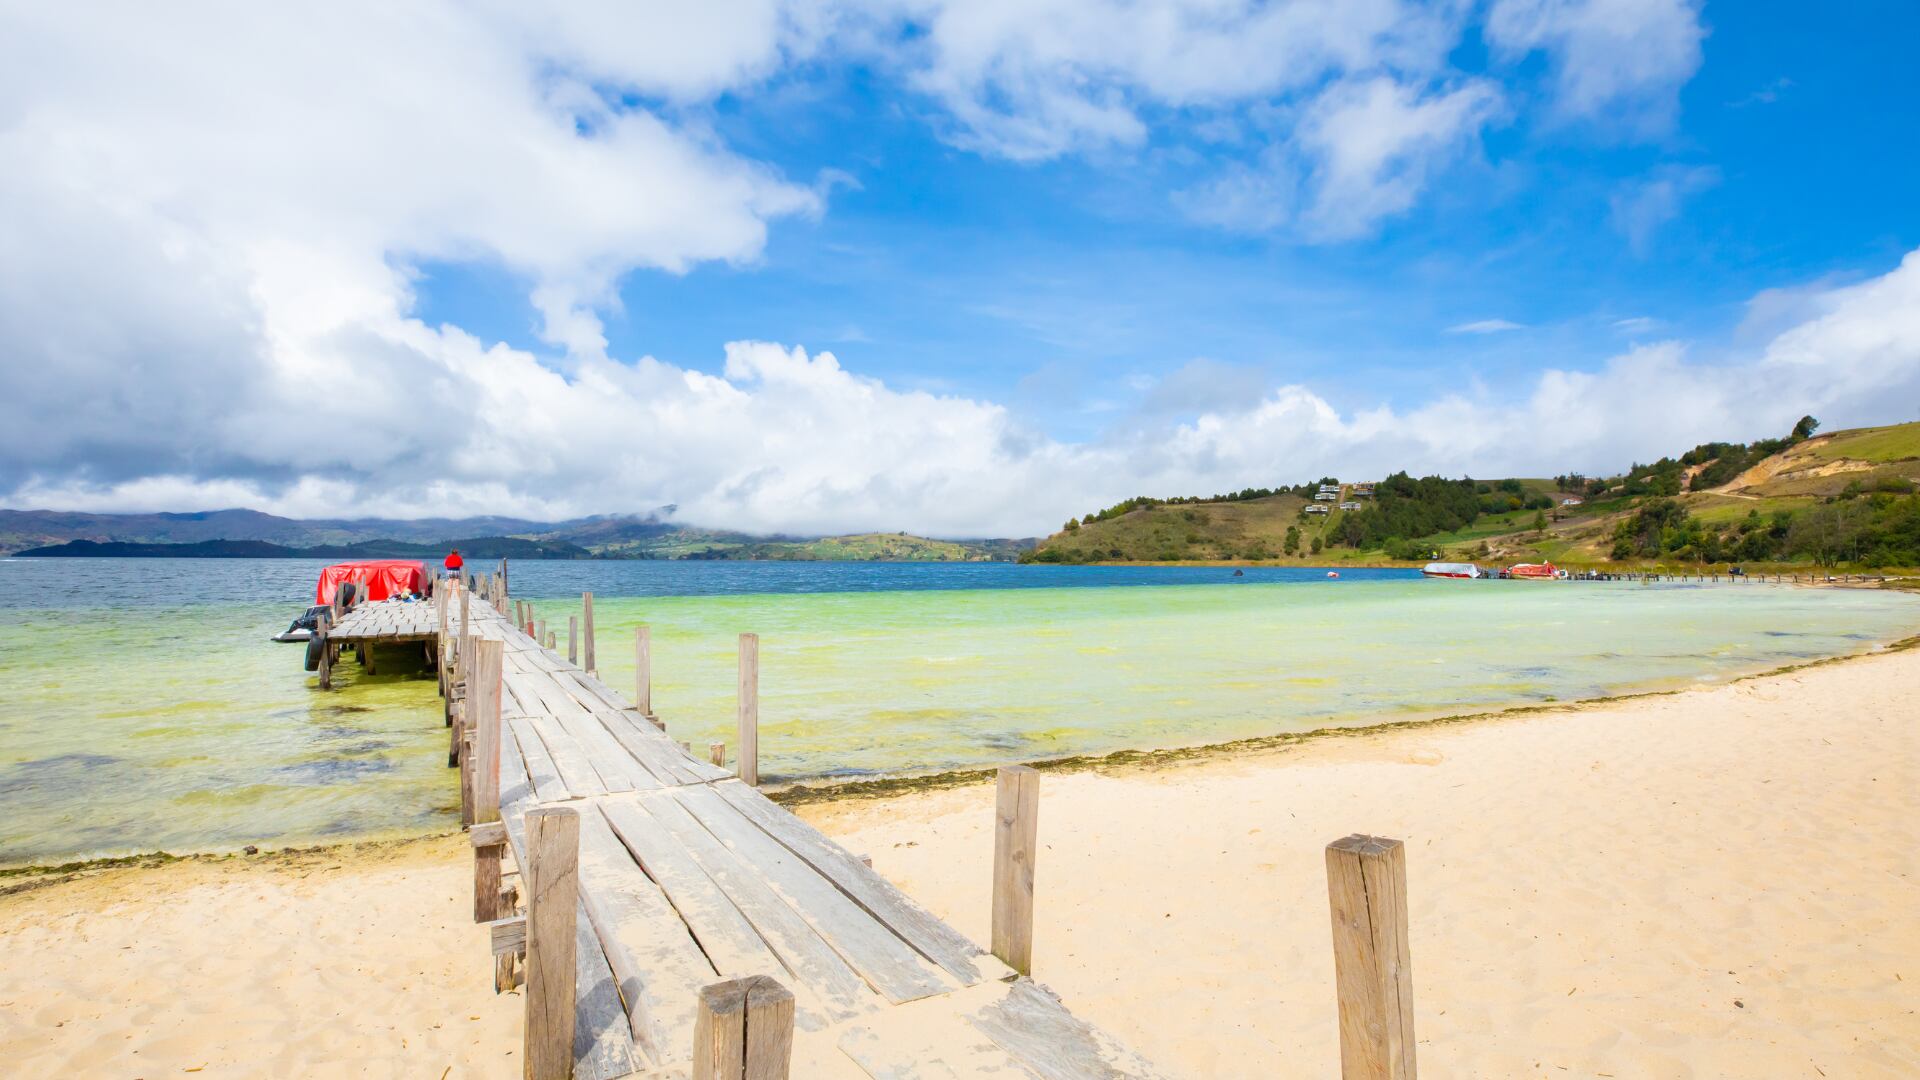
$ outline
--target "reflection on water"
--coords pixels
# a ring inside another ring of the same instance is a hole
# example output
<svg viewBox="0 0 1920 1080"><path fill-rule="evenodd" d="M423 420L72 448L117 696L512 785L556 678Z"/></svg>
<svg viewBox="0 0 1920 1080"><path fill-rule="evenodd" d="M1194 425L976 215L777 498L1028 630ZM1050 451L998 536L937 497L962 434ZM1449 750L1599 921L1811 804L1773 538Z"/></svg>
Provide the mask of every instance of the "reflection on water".
<svg viewBox="0 0 1920 1080"><path fill-rule="evenodd" d="M1679 588L1608 583L1429 582L1391 571L1326 580L1310 571L1231 571L862 564L516 563L514 584L562 634L581 587L594 589L600 671L615 688L632 688L634 626L654 627L655 706L678 740L731 742L736 633L761 634L763 775L773 779L866 774L1231 739L1274 732L1597 695L1729 676L1905 636L1920 626L1920 607L1907 595L1762 586ZM318 564L187 560L0 560L0 863L147 850L191 850L447 827L458 802L436 696L417 649L386 649L372 678L346 660L337 693L319 694L301 668L301 648L266 642L307 601Z"/></svg>

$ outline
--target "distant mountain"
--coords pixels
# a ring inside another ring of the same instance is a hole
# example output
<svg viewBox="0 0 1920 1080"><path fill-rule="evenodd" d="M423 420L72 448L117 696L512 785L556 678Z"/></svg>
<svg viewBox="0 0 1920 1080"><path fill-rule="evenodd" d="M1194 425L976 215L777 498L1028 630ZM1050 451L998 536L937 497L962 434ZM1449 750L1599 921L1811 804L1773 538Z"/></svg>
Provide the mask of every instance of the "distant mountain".
<svg viewBox="0 0 1920 1080"><path fill-rule="evenodd" d="M582 559L594 557L588 550L571 544L503 537L480 537L427 544L390 540L373 540L349 545L285 546L258 540L215 540L186 543L143 543L77 540L15 552L15 557L305 558L340 560L399 558L437 560L455 546L467 557L479 559L513 558Z"/></svg>
<svg viewBox="0 0 1920 1080"><path fill-rule="evenodd" d="M190 513L114 514L0 510L0 555L18 554L39 557L312 557L316 558L437 557L453 545L476 558L740 559L829 559L922 561L1008 561L1033 544L1032 540L945 541L887 533L834 537L759 536L661 521L673 506L647 515L601 515L551 523L502 517L404 520L371 518L300 520L240 509Z"/></svg>

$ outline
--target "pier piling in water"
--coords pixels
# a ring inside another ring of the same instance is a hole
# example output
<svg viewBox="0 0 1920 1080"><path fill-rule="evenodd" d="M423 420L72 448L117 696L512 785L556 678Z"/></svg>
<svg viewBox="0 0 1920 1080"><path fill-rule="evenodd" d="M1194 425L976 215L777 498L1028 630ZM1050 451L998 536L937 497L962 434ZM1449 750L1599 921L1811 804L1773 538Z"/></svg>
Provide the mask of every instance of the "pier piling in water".
<svg viewBox="0 0 1920 1080"><path fill-rule="evenodd" d="M737 716L738 720L738 750L737 765L739 778L748 785L757 786L759 781L758 760L758 638L756 633L741 633L739 640Z"/></svg>
<svg viewBox="0 0 1920 1080"><path fill-rule="evenodd" d="M595 641L593 607L593 594L586 591L583 595L584 647L582 668L590 675L597 675L597 668L595 658Z"/></svg>
<svg viewBox="0 0 1920 1080"><path fill-rule="evenodd" d="M643 624L636 629L636 709L650 718L654 716L651 704L650 690L651 678L651 640L650 627Z"/></svg>

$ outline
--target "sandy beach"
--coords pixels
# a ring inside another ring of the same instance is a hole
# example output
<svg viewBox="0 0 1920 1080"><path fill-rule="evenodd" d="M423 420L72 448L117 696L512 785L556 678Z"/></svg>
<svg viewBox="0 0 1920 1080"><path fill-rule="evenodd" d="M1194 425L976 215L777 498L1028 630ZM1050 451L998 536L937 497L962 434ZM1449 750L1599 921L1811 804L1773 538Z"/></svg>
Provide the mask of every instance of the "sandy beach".
<svg viewBox="0 0 1920 1080"><path fill-rule="evenodd" d="M1920 682L1920 650L1875 655L1711 688L1432 727L1328 738L1257 753L1043 776L1035 972L1082 1016L1126 1040L1174 1076L1332 1076L1338 1070L1323 845L1356 830L1407 842L1420 1072L1427 1077L1910 1077L1920 1067L1920 747L1910 689ZM137 1076L518 1076L521 998L493 995L483 932L471 925L469 853L459 835L404 842L105 870L49 882L7 878L0 901L0 1057L13 1075ZM987 938L992 787L972 787L804 807L800 811L971 937Z"/></svg>

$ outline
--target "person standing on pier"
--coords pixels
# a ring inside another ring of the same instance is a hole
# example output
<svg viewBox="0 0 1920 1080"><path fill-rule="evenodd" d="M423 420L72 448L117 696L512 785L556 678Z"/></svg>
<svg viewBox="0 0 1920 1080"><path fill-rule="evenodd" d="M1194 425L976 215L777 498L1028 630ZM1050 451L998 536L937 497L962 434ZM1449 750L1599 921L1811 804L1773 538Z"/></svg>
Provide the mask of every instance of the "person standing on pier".
<svg viewBox="0 0 1920 1080"><path fill-rule="evenodd" d="M465 563L457 549L452 549L444 560L445 576L448 579L458 578Z"/></svg>

